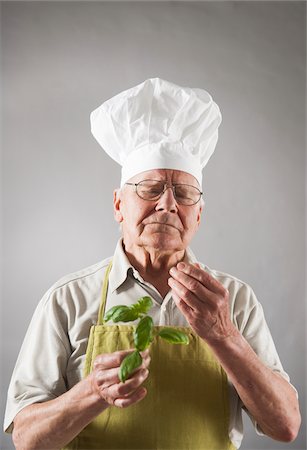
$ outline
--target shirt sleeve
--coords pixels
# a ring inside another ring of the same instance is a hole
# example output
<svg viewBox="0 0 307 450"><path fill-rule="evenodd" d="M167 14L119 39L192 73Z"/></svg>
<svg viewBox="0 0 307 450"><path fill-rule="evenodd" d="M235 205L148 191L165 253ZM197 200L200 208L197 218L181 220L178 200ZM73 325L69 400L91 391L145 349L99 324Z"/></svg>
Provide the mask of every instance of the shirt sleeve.
<svg viewBox="0 0 307 450"><path fill-rule="evenodd" d="M239 290L236 297L234 313L234 322L243 336L261 360L265 365L288 381L297 394L296 390L290 382L289 376L284 370L279 357L271 334L265 318L263 309L255 294L250 286L244 283ZM260 427L246 408L240 400L241 406L249 416L255 427L257 434L264 435L264 434Z"/></svg>
<svg viewBox="0 0 307 450"><path fill-rule="evenodd" d="M71 353L69 340L67 330L67 316L57 297L57 290L49 290L42 299L36 308L25 337L14 369L8 391L7 401L4 424L4 431L10 433L13 431L13 422L15 415L25 407L35 403L41 403L55 398L67 391L66 374L66 367Z"/></svg>

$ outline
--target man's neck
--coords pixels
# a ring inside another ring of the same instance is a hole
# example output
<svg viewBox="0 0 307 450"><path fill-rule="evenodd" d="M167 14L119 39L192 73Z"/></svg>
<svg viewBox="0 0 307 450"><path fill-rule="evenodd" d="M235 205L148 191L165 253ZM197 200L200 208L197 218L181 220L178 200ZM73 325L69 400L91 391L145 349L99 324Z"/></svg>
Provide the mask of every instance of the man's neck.
<svg viewBox="0 0 307 450"><path fill-rule="evenodd" d="M128 246L123 242L123 248L131 264L141 273L149 273L156 276L170 270L170 268L174 266L179 262L183 260L185 254L185 250L175 250L171 251L156 249L134 245L135 246Z"/></svg>
<svg viewBox="0 0 307 450"><path fill-rule="evenodd" d="M169 290L169 287L167 281L170 276L168 271L177 264L184 259L185 251L183 250L175 252L160 251L150 250L143 247L135 246L126 246L123 241L123 248L127 257L131 264L139 273L144 280L151 283L160 293L164 297Z"/></svg>

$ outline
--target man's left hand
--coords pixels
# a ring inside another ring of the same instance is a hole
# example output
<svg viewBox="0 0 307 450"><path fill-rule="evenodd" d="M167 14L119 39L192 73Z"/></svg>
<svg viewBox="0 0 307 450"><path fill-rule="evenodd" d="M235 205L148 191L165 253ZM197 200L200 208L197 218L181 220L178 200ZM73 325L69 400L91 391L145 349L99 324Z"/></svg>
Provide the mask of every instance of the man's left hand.
<svg viewBox="0 0 307 450"><path fill-rule="evenodd" d="M204 270L196 263L195 265L180 262L170 270L171 277L167 282L172 289L173 297L178 307L186 318L192 328L199 336L210 344L215 344L237 333L235 326L231 322L229 310L229 291L219 282Z"/></svg>

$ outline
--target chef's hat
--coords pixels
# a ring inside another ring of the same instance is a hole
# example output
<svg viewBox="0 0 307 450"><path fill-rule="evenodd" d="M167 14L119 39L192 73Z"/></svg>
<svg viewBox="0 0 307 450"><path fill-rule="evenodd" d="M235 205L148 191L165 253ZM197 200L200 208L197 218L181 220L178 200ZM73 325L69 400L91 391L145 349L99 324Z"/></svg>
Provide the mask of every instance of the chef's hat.
<svg viewBox="0 0 307 450"><path fill-rule="evenodd" d="M218 139L218 127L221 122L221 114L219 108L207 91L201 89L182 87L159 78L151 78L138 85L118 94L106 101L99 107L92 112L90 117L92 134L108 155L122 166L121 186L136 174L149 170L158 169L174 169L184 171L191 174L202 184L202 169L206 165L214 150Z"/></svg>

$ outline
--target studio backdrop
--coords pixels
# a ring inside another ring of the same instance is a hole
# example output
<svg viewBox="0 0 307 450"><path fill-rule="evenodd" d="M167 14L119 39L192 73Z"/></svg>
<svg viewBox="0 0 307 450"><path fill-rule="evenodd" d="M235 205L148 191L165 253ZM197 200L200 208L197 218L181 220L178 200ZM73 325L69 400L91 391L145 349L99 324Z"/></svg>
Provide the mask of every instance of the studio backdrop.
<svg viewBox="0 0 307 450"><path fill-rule="evenodd" d="M208 90L220 107L223 116L217 148L203 173L203 186L205 206L200 230L190 246L198 258L210 267L232 274L251 285L262 305L283 365L299 393L303 424L297 440L288 445L257 436L247 417L242 449L305 449L305 323L304 300L305 281L304 238L305 212L304 198L305 162L305 50L306 2L83 2L8 1L3 3L1 20L3 108L2 122L3 140L3 287L1 327L2 358L1 411L3 416L8 384L23 339L36 305L49 287L62 276L112 255L120 233L113 217L112 192L120 183L120 169L101 149L90 133L89 114L106 99L149 78L159 77L182 86L198 87ZM2 435L2 450L14 449L10 436Z"/></svg>

